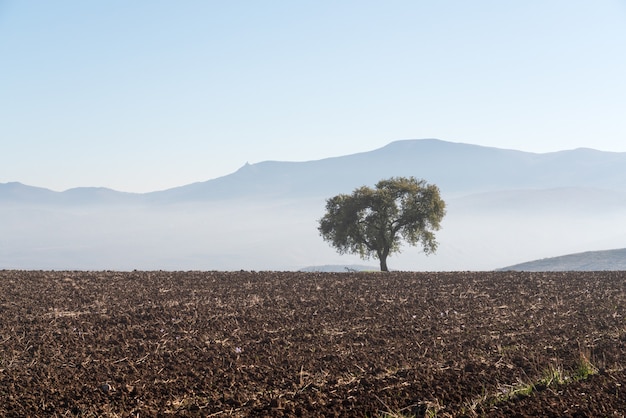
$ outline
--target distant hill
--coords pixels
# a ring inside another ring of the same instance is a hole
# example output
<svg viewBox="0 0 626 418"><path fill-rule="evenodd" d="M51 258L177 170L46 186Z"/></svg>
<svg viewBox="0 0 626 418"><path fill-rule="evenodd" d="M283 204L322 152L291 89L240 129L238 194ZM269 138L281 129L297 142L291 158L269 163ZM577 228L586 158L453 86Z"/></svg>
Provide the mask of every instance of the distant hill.
<svg viewBox="0 0 626 418"><path fill-rule="evenodd" d="M82 205L121 204L135 202L140 202L141 194L121 192L106 188L98 187L84 187L74 188L61 192L56 192L48 189L27 185L17 182L10 182L8 183L0 183L0 203L22 203L38 205L47 205L51 204L64 205Z"/></svg>
<svg viewBox="0 0 626 418"><path fill-rule="evenodd" d="M518 271L607 271L626 270L626 248L620 249L598 251L591 251L566 255L527 262L499 269L503 271L511 270Z"/></svg>
<svg viewBox="0 0 626 418"><path fill-rule="evenodd" d="M352 265L331 265L311 266L300 269L299 271L306 272L352 272L373 271L377 271L380 269L375 266L370 266L354 264Z"/></svg>

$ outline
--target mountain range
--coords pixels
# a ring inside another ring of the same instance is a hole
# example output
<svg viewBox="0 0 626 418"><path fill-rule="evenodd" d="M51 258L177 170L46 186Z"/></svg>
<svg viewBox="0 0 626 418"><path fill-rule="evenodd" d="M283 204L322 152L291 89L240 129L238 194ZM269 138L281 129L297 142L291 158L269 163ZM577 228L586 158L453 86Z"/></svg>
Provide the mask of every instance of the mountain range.
<svg viewBox="0 0 626 418"><path fill-rule="evenodd" d="M0 183L0 268L105 269L250 269L291 270L313 265L363 264L356 256L339 256L317 235L316 222L323 214L325 199L392 176L413 176L438 185L448 205L448 213L437 236L440 246L438 254L426 257L417 248L405 247L403 253L390 259L391 268L411 270L484 270L567 253L626 246L626 231L620 229L626 219L626 154L584 149L567 150L549 153L532 153L430 139L397 141L374 151L305 162L268 161L244 165L234 173L218 178L161 191L139 194L120 192L104 188L77 188L59 192L18 183Z"/></svg>
<svg viewBox="0 0 626 418"><path fill-rule="evenodd" d="M144 194L123 193L104 188L76 188L61 192L14 183L0 184L0 199L53 203L157 202L170 203L174 202L259 197L263 198L290 197L323 197L349 191L358 186L373 184L382 178L393 176L416 176L437 184L446 195L454 195L506 190L582 187L626 191L626 153L605 152L584 148L541 154L450 142L434 139L395 141L384 147L372 151L306 162L290 162L268 161L252 164L246 164L234 173L215 179Z"/></svg>

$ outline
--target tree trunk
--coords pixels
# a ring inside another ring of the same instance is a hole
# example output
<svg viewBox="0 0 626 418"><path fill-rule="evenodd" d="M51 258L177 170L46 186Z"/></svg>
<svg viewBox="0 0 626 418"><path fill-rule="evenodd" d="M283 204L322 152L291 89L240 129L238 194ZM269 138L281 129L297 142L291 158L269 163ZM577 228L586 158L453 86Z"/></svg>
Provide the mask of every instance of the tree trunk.
<svg viewBox="0 0 626 418"><path fill-rule="evenodd" d="M388 249L384 249L381 251L377 251L378 256L380 263L380 270L384 272L388 272L387 262L386 261L389 254L389 250Z"/></svg>
<svg viewBox="0 0 626 418"><path fill-rule="evenodd" d="M384 272L388 272L388 269L386 261L386 257L380 257L380 270Z"/></svg>

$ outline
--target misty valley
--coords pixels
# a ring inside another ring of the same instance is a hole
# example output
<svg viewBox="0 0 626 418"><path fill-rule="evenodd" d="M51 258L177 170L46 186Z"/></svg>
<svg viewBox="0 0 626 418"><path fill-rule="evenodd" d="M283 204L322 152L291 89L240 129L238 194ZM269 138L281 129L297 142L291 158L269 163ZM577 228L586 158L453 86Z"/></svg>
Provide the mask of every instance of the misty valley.
<svg viewBox="0 0 626 418"><path fill-rule="evenodd" d="M382 177L409 175L437 184L447 205L447 213L437 234L439 249L435 255L425 256L418 248L405 246L400 254L389 258L390 269L421 271L491 270L526 261L585 251L626 247L626 168L626 154L579 150L548 154L535 154L430 140L398 141L378 150L329 159L299 163L268 162L244 166L233 174L212 180L154 193L132 194L92 188L74 189L61 193L14 183L0 184L0 268L10 269L219 270L296 270L313 266L358 264L376 266L376 260L364 261L353 255L340 256L319 237L316 224L324 212L325 199L337 193L348 193L355 187L372 184Z"/></svg>

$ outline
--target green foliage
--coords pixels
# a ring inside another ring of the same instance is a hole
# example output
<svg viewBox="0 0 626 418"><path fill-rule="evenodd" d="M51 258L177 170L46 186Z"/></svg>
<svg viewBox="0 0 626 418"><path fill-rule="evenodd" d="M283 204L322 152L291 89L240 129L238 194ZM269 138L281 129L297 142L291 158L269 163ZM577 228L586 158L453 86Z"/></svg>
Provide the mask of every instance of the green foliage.
<svg viewBox="0 0 626 418"><path fill-rule="evenodd" d="M578 362L576 366L575 372L573 378L576 380L585 380L592 375L597 373L598 369L591 363L587 355L580 353L580 357Z"/></svg>
<svg viewBox="0 0 626 418"><path fill-rule="evenodd" d="M402 241L414 246L421 244L426 254L434 253L438 247L433 231L439 230L441 221L445 215L445 202L441 199L438 187L414 178L394 177L389 179L379 181L373 189L365 186L355 189L351 195L341 194L326 200L326 215L320 219L318 229L323 239L331 244L341 254L351 253L358 254L364 259L376 257L380 260L381 270L387 271L386 259L391 253L399 252Z"/></svg>
<svg viewBox="0 0 626 418"><path fill-rule="evenodd" d="M552 366L545 370L543 376L538 383L544 387L549 387L555 385L561 385L566 383L567 379L560 367Z"/></svg>

